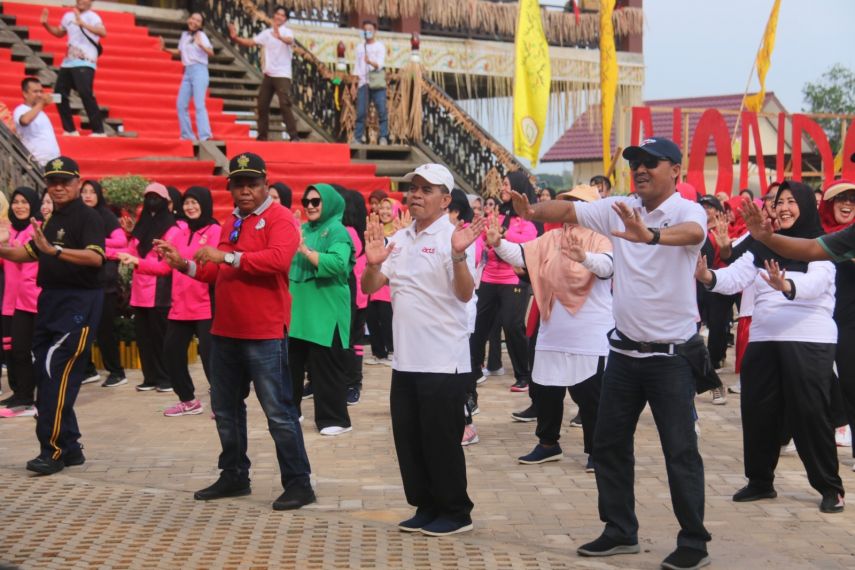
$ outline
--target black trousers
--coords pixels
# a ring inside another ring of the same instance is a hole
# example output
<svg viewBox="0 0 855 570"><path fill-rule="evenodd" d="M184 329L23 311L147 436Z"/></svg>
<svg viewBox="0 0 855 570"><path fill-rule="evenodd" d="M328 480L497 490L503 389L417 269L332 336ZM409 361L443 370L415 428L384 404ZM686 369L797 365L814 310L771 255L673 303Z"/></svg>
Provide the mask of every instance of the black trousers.
<svg viewBox="0 0 855 570"><path fill-rule="evenodd" d="M467 523L473 506L467 492L465 456L460 444L464 429L464 416L461 412L465 399L463 374L453 374L404 372L393 370L390 394L390 408L395 446L407 502L421 510Z"/></svg>
<svg viewBox="0 0 855 570"><path fill-rule="evenodd" d="M94 133L103 133L104 129L101 114L93 92L95 70L88 67L77 67L73 68L59 68L55 91L62 96L58 108L64 132L72 132L77 130L73 120L69 97L72 90L76 91L81 99L89 119L91 128Z"/></svg>
<svg viewBox="0 0 855 570"><path fill-rule="evenodd" d="M529 382L531 378L528 349L528 341L525 335L525 314L530 297L528 285L503 285L482 282L478 290L477 314L475 329L470 344L472 374L476 379L480 376L485 354L485 345L497 321L501 324L514 372L515 380Z"/></svg>
<svg viewBox="0 0 855 570"><path fill-rule="evenodd" d="M120 359L118 340L115 327L115 315L118 302L118 295L114 290L104 293L104 302L102 314L96 334L96 342L101 352L104 367L112 376L125 377L125 372ZM87 370L87 377L97 374L96 368L90 357L89 364Z"/></svg>
<svg viewBox="0 0 855 570"><path fill-rule="evenodd" d="M292 109L292 79L283 77L275 78L264 75L259 91L257 100L258 108L258 140L267 140L269 128L269 114L271 101L274 93L277 95L283 120L287 131L292 141L299 141L297 125Z"/></svg>
<svg viewBox="0 0 855 570"><path fill-rule="evenodd" d="M392 316L393 316L391 303L383 301L370 301L366 310L366 321L369 331L372 354L377 358L387 358L390 352L394 351L392 331Z"/></svg>
<svg viewBox="0 0 855 570"><path fill-rule="evenodd" d="M2 347L3 357L3 363L7 364L7 377L9 388L14 391L15 381L13 377L13 370L8 365L11 359L12 324L13 315L2 315L0 318L0 332L2 332L2 343L0 343L0 347Z"/></svg>
<svg viewBox="0 0 855 570"><path fill-rule="evenodd" d="M835 344L778 341L780 342L749 342L743 360L740 381L742 386L741 409L743 429L745 474L753 485L765 487L772 486L780 451L779 443L780 419L783 415L788 423L799 455L805 467L811 487L823 494L835 491L842 495L844 491L838 472L839 467L830 407L832 372Z"/></svg>
<svg viewBox="0 0 855 570"><path fill-rule="evenodd" d="M497 320L488 338L488 344L486 368L490 371L494 371L502 368L502 356L501 333L501 326L499 321Z"/></svg>
<svg viewBox="0 0 855 570"><path fill-rule="evenodd" d="M848 424L853 435L855 435L855 323L844 323L838 322L838 341L836 347L835 361L839 378L839 386L842 393L842 399ZM852 449L853 456L855 456L855 445Z"/></svg>
<svg viewBox="0 0 855 570"><path fill-rule="evenodd" d="M732 308L736 300L736 295L723 295L716 293L708 292L707 299L707 316L706 320L709 331L708 342L708 349L713 367L720 367L725 358L727 347L727 338L729 327L733 317Z"/></svg>
<svg viewBox="0 0 855 570"><path fill-rule="evenodd" d="M134 307L134 318L136 337L145 385L166 387L173 385L167 373L164 355L164 340L166 335L168 307L162 307L146 308Z"/></svg>
<svg viewBox="0 0 855 570"><path fill-rule="evenodd" d="M11 386L16 397L29 403L34 403L36 383L34 367L32 357L32 351L36 314L26 311L16 310L11 320L11 353L7 365L10 381L14 378L14 385Z"/></svg>
<svg viewBox="0 0 855 570"><path fill-rule="evenodd" d="M187 402L195 400L195 390L192 378L189 372L187 355L189 346L194 334L199 340L199 353L206 379L210 380L210 367L209 363L211 338L210 330L211 326L211 319L187 321L168 320L164 343L164 360L167 372L171 380L174 391L182 402Z"/></svg>
<svg viewBox="0 0 855 570"><path fill-rule="evenodd" d="M352 308L352 321L350 334L351 346L347 352L348 362L348 388L353 388L361 391L363 383L363 346L365 338L364 332L365 328L367 308L360 309L353 305Z"/></svg>
<svg viewBox="0 0 855 570"><path fill-rule="evenodd" d="M350 427L351 423L347 407L347 395L348 381L347 370L349 359L348 350L342 347L337 328L333 336L332 346L328 347L292 337L288 340L289 364L292 383L293 398L300 416L302 415L301 406L303 391L303 382L307 372L312 384L316 426L320 429L333 426Z"/></svg>
<svg viewBox="0 0 855 570"><path fill-rule="evenodd" d="M531 387L536 387L533 399L537 412L537 423L536 434L541 444L552 445L558 443L563 419L565 392L569 392L572 399L579 407L583 430L584 452L590 454L593 448L593 437L596 425L602 384L602 377L605 364L605 357L600 357L597 371L594 375L582 382L570 387L541 385L533 382Z"/></svg>

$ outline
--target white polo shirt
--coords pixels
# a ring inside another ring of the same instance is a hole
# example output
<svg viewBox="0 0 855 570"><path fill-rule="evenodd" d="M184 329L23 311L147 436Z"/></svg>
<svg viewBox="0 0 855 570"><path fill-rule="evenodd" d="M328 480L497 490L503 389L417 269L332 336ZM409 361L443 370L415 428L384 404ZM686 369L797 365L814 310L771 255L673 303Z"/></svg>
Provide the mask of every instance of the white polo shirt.
<svg viewBox="0 0 855 570"><path fill-rule="evenodd" d="M616 328L634 341L665 343L683 343L695 334L698 314L694 271L703 240L692 246L650 245L632 242L611 236L611 231L624 231L624 224L612 207L616 202L623 202L631 208L640 210L642 219L647 227L664 228L687 222L697 223L705 235L707 222L705 211L699 204L685 199L676 192L651 213L643 208L639 197L612 197L589 203L575 202L575 209L578 223L610 238L613 246L614 266L613 308ZM634 357L642 355L626 352Z"/></svg>
<svg viewBox="0 0 855 570"><path fill-rule="evenodd" d="M20 104L14 109L13 116L16 130L23 143L40 165L44 166L48 161L60 155L60 151L53 127L49 118L44 111L39 112L35 119L25 126L20 122L23 115L33 108L25 104Z"/></svg>
<svg viewBox="0 0 855 570"><path fill-rule="evenodd" d="M451 373L467 373L471 371L467 303L458 300L453 291L453 263L451 259L451 239L455 226L444 215L428 227L416 234L415 222L394 234L388 240L396 246L381 268L381 272L389 281L393 314L393 336L394 344L393 369L404 372ZM474 244L467 249L467 265L471 274L475 273Z"/></svg>
<svg viewBox="0 0 855 570"><path fill-rule="evenodd" d="M267 28L252 38L256 45L264 47L263 68L264 75L274 78L292 78L292 46L277 38L273 34L272 28ZM283 24L279 29L280 36L283 38L294 38L294 32Z"/></svg>

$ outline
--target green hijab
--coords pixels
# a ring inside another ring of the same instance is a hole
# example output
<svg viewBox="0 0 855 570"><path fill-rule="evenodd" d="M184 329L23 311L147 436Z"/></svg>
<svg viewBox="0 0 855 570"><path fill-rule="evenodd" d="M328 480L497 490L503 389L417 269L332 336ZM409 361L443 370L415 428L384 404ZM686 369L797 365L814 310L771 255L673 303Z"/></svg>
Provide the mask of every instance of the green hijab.
<svg viewBox="0 0 855 570"><path fill-rule="evenodd" d="M342 222L345 206L345 201L333 187L327 184L315 184L308 187L304 195L313 189L320 194L322 204L321 217L317 220L304 223L301 227L304 242L309 249L322 253L327 252L332 245L338 243L347 243L353 251L353 244L349 234ZM317 267L313 266L305 256L297 254L292 261L289 276L290 281L297 282L304 282L317 278Z"/></svg>

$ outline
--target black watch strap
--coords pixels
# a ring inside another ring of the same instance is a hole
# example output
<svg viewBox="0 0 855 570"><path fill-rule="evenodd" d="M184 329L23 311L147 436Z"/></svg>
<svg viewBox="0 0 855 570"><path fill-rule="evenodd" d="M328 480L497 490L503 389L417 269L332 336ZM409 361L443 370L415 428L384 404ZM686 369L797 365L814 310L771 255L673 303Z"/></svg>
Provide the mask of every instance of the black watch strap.
<svg viewBox="0 0 855 570"><path fill-rule="evenodd" d="M655 245L659 243L661 235L659 228L654 228L648 227L648 229L653 235L652 239L646 244L651 245Z"/></svg>

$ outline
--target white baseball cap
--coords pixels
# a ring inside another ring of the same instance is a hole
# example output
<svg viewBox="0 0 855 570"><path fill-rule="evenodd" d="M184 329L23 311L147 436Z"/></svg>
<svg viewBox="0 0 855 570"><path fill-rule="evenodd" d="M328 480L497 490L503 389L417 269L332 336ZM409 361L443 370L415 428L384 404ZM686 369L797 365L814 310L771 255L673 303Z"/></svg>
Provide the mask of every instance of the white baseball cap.
<svg viewBox="0 0 855 570"><path fill-rule="evenodd" d="M406 182L411 182L415 176L420 176L431 184L445 186L450 193L454 188L454 179L452 173L443 165L432 163L428 163L418 167L413 171L405 175L402 180Z"/></svg>

